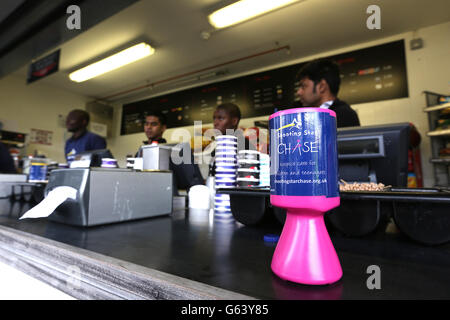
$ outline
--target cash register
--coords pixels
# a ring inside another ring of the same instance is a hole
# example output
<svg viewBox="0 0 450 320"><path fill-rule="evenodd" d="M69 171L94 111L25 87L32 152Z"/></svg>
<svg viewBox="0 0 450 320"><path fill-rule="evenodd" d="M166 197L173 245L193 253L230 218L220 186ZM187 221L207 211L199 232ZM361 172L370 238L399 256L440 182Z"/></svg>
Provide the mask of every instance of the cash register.
<svg viewBox="0 0 450 320"><path fill-rule="evenodd" d="M388 124L359 127L339 128L337 137L339 166L339 178L347 182L368 182L381 183L395 187L407 187L408 161L408 151L410 143L410 137L411 125L408 123L394 123Z"/></svg>

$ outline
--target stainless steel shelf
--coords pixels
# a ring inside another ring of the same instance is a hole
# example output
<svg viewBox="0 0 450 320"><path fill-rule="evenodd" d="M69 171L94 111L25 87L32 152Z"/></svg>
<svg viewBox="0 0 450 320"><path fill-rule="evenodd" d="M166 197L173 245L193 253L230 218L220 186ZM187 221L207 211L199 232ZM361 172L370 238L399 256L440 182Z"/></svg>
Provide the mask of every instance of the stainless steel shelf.
<svg viewBox="0 0 450 320"><path fill-rule="evenodd" d="M428 132L427 131L427 135L431 137L440 136L446 136L450 135L450 129L444 129L440 130L436 130Z"/></svg>
<svg viewBox="0 0 450 320"><path fill-rule="evenodd" d="M449 168L450 160L448 159L439 157L439 151L442 147L447 145L448 141L450 141L450 128L444 129L438 129L436 125L436 121L440 112L445 109L450 108L450 102L439 104L440 98L444 96L448 97L448 94L442 94L428 91L424 91L426 98L426 106L423 110L427 113L428 122L430 131L426 133L430 140L432 151L434 158L429 159L433 167L434 179L435 185L449 187L450 183L450 166Z"/></svg>
<svg viewBox="0 0 450 320"><path fill-rule="evenodd" d="M437 164L450 164L450 158L434 158L430 159L430 162Z"/></svg>
<svg viewBox="0 0 450 320"><path fill-rule="evenodd" d="M430 112L444 109L449 108L450 108L450 101L449 103L441 104L424 108L424 112Z"/></svg>

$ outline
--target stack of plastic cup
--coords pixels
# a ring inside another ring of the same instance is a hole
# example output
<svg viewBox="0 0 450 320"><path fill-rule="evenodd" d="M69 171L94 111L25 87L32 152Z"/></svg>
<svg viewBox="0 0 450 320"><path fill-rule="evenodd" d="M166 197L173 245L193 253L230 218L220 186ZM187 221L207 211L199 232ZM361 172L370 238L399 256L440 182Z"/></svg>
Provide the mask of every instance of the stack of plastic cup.
<svg viewBox="0 0 450 320"><path fill-rule="evenodd" d="M215 151L215 180L216 188L231 188L236 186L237 160L237 137L230 135L222 135L216 137L217 145ZM230 198L228 194L215 194L214 208L215 218L231 221L234 221L231 211L230 204Z"/></svg>
<svg viewBox="0 0 450 320"><path fill-rule="evenodd" d="M259 186L260 176L260 162L259 160L260 152L253 150L240 150L238 156L238 174L237 183L239 187L250 187Z"/></svg>
<svg viewBox="0 0 450 320"><path fill-rule="evenodd" d="M270 156L267 154L261 153L260 156L260 186L270 186Z"/></svg>

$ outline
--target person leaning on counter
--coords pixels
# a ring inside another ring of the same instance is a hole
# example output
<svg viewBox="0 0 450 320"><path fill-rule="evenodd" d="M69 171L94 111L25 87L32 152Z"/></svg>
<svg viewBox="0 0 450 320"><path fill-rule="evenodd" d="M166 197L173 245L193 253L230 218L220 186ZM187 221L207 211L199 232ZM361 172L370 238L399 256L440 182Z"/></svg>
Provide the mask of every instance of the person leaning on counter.
<svg viewBox="0 0 450 320"><path fill-rule="evenodd" d="M70 112L67 117L66 122L66 127L69 132L73 133L72 137L67 140L65 144L65 155L67 160L69 160L77 154L87 151L95 150L106 149L106 140L102 137L87 130L90 119L89 113L83 110L75 109Z"/></svg>
<svg viewBox="0 0 450 320"><path fill-rule="evenodd" d="M217 106L215 111L213 115L213 119L214 129L219 130L224 136L227 130L231 130L236 131L241 118L240 108L236 105L232 103L224 103Z"/></svg>
<svg viewBox="0 0 450 320"><path fill-rule="evenodd" d="M325 108L334 111L336 114L338 128L343 127L360 126L360 122L357 113L346 103L337 98L340 86L340 79L339 68L337 64L327 59L319 59L310 62L301 68L296 77L300 82L300 86L297 92L303 107L314 107Z"/></svg>
<svg viewBox="0 0 450 320"><path fill-rule="evenodd" d="M214 129L218 130L223 135L227 134L227 131L231 131L234 135L238 137L238 149L252 150L256 150L256 146L251 143L247 137L244 137L242 130L238 130L238 126L241 118L241 113L240 109L236 104L230 103L224 103L217 106L215 111L213 115L213 119ZM240 138L245 143L240 146Z"/></svg>
<svg viewBox="0 0 450 320"><path fill-rule="evenodd" d="M213 119L214 129L218 130L223 135L232 133L234 135L238 138L238 150L257 150L256 146L249 141L248 137L244 136L242 130L238 130L238 126L241 118L241 113L240 109L236 104L230 103L224 103L217 106L215 111L213 115ZM215 150L211 151L212 160L209 166L209 174L215 176Z"/></svg>

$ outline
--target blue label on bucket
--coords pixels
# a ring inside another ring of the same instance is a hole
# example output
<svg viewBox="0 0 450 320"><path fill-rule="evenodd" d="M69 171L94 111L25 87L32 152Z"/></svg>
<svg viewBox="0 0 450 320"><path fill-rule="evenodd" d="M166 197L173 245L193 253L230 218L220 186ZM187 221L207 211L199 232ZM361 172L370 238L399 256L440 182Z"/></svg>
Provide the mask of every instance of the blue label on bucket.
<svg viewBox="0 0 450 320"><path fill-rule="evenodd" d="M318 196L335 197L339 196L338 183L338 171L336 118L325 112L301 112L282 114L269 120L271 148L270 146L271 168L270 183L272 195L291 196Z"/></svg>

